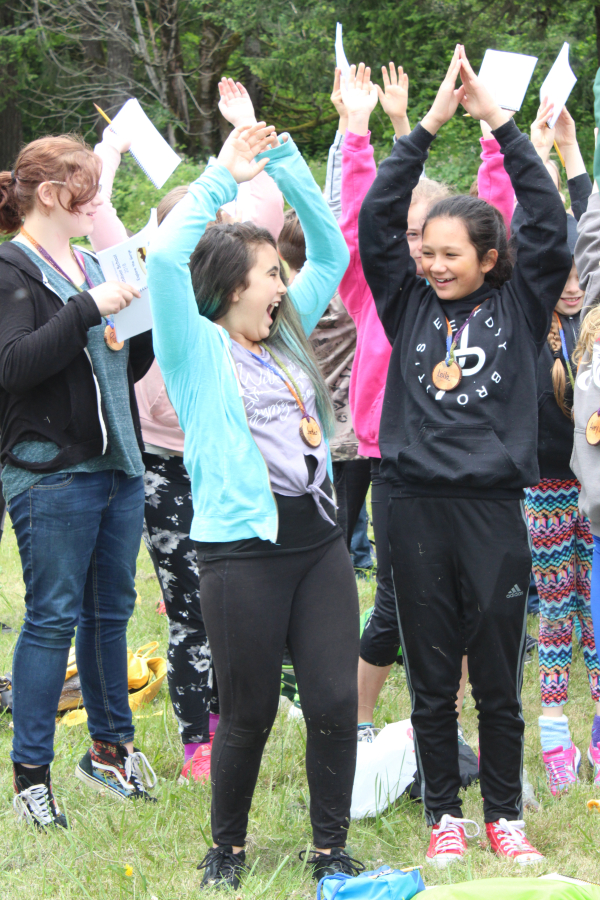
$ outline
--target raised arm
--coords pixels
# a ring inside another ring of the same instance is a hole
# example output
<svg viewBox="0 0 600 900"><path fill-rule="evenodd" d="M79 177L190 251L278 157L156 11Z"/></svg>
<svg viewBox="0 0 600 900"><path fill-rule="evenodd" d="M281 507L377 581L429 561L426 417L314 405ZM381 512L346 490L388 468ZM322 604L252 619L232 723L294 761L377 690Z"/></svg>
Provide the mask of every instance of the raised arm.
<svg viewBox="0 0 600 900"><path fill-rule="evenodd" d="M227 139L216 161L211 161L202 175L190 186L187 194L173 209L160 226L153 240L148 257L148 276L154 328L154 343L157 360L164 376L198 356L202 331L212 334L215 328L199 315L194 295L189 267L190 257L210 221L214 220L219 207L233 198L237 191L237 183L251 178L264 168L265 163L256 163L255 157L273 136L273 127L266 128L262 123L247 129L235 129Z"/></svg>
<svg viewBox="0 0 600 900"><path fill-rule="evenodd" d="M259 227L265 227L277 241L283 225L284 217L284 202L283 197L277 186L266 172L261 172L249 182L243 182L238 191L237 205L242 221L251 221ZM251 127L257 124L253 104L247 91L241 83L223 77L219 84L220 101L219 109L224 118L235 128Z"/></svg>
<svg viewBox="0 0 600 900"><path fill-rule="evenodd" d="M571 212L578 222L587 208L588 199L592 192L592 183L587 172L583 158L577 140L575 123L565 107L564 107L557 121L555 128L555 139L559 150L564 160L571 205Z"/></svg>
<svg viewBox="0 0 600 900"><path fill-rule="evenodd" d="M483 136L480 140L482 150L481 157L482 162L478 171L478 195L499 210L504 220L508 236L510 236L510 227L514 209L515 196L509 176L504 167L504 161L499 144L494 137L486 122L482 121L481 124Z"/></svg>
<svg viewBox="0 0 600 900"><path fill-rule="evenodd" d="M580 286L587 291L589 286L590 279L600 271L600 193L594 192L589 199L586 211L582 216L578 224L578 237L574 257L577 268Z"/></svg>
<svg viewBox="0 0 600 900"><path fill-rule="evenodd" d="M258 156L257 160L266 159L266 171L275 181L289 204L296 210L305 238L307 260L295 279L289 294L301 317L305 333L310 334L328 305L347 267L349 257L346 245L333 215L313 178L309 168L289 135L283 135L279 140L278 146Z"/></svg>
<svg viewBox="0 0 600 900"><path fill-rule="evenodd" d="M329 150L325 183L324 196L335 218L339 220L342 212L341 203L341 150L347 128L348 117L341 94L340 77L340 69L336 67L335 72L333 90L330 98L339 116L339 122L334 140Z"/></svg>
<svg viewBox="0 0 600 900"><path fill-rule="evenodd" d="M464 88L455 88L461 65L457 44L447 72L432 107L421 123L409 135L398 138L389 158L381 163L376 178L363 203L359 218L359 236L360 252L364 273L388 339L393 344L410 295L428 288L425 281L417 277L415 264L410 254L406 234L407 218L412 192L419 179L431 144L439 128L453 116L464 94Z"/></svg>
<svg viewBox="0 0 600 900"><path fill-rule="evenodd" d="M128 138L121 137L106 127L103 133L103 141L94 148L95 154L99 156L102 161L102 172L100 180L102 191L103 203L97 208L94 220L94 229L90 238L93 249L97 252L122 242L127 239L127 232L111 202L113 184L115 175L121 160L122 154L128 150L131 142Z"/></svg>

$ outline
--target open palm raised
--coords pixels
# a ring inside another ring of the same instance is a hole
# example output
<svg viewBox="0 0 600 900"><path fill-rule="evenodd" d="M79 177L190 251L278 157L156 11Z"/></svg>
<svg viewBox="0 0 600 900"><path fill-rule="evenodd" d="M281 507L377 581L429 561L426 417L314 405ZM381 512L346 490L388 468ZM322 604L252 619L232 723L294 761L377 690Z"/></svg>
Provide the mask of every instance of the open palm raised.
<svg viewBox="0 0 600 900"><path fill-rule="evenodd" d="M246 126L234 129L229 135L218 156L218 161L228 169L235 180L239 183L250 180L263 170L267 163L267 158L255 163L255 157L270 146L276 146L276 136L274 126L267 126L263 121L253 126Z"/></svg>

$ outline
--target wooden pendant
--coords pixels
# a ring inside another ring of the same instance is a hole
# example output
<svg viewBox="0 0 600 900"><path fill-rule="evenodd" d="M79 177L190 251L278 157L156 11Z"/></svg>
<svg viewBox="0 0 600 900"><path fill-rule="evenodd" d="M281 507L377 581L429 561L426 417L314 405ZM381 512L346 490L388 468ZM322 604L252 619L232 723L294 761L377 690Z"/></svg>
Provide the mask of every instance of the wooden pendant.
<svg viewBox="0 0 600 900"><path fill-rule="evenodd" d="M432 375L432 381L435 387L444 391L451 391L458 387L462 378L462 371L460 366L455 361L450 363L450 366L446 365L446 361L443 360L435 366Z"/></svg>
<svg viewBox="0 0 600 900"><path fill-rule="evenodd" d="M119 342L116 336L116 332L114 326L107 325L104 332L104 339L107 347L113 351L120 351L124 346L124 341Z"/></svg>
<svg viewBox="0 0 600 900"><path fill-rule="evenodd" d="M600 442L600 415L596 411L589 418L586 428L586 436L587 442L591 445L598 445Z"/></svg>
<svg viewBox="0 0 600 900"><path fill-rule="evenodd" d="M320 427L316 420L310 416L302 418L299 429L300 435L305 444L312 448L318 447L322 441L322 436Z"/></svg>

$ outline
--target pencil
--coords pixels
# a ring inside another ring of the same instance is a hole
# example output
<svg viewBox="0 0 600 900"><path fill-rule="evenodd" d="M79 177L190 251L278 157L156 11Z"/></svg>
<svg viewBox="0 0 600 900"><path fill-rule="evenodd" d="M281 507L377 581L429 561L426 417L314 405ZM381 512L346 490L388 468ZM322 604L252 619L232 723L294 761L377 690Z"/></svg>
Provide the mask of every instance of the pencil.
<svg viewBox="0 0 600 900"><path fill-rule="evenodd" d="M556 141L554 141L554 148L564 169L565 168L566 168L564 159L560 151Z"/></svg>
<svg viewBox="0 0 600 900"><path fill-rule="evenodd" d="M95 103L93 103L93 104L97 111L105 120L109 125L112 124L112 121L104 111Z"/></svg>

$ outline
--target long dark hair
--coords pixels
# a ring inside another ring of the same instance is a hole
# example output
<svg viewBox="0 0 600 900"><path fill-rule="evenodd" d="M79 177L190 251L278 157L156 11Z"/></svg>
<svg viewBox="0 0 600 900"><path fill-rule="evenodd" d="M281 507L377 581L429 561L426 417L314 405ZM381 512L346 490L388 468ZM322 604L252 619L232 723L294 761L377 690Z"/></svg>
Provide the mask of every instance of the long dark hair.
<svg viewBox="0 0 600 900"><path fill-rule="evenodd" d="M423 234L428 223L435 218L457 218L464 222L470 240L476 251L480 262L489 250L494 249L498 251L498 258L494 267L486 273L484 279L491 287L498 288L511 278L512 272L512 263L509 255L506 228L500 212L492 205L481 199L465 195L460 195L441 200L429 210L423 226Z"/></svg>
<svg viewBox="0 0 600 900"><path fill-rule="evenodd" d="M207 229L191 256L189 264L194 293L200 314L213 322L227 314L232 302L231 296L235 290L248 287L248 275L256 260L256 253L261 245L267 244L277 249L275 240L269 231L248 222L247 223L217 224ZM318 414L327 436L331 436L335 429L335 420L329 391L321 374L314 354L304 332L299 315L287 292L282 298L266 341L274 350L278 349L296 362L299 367L308 374L313 384ZM287 286L285 275L282 271L282 279Z"/></svg>

